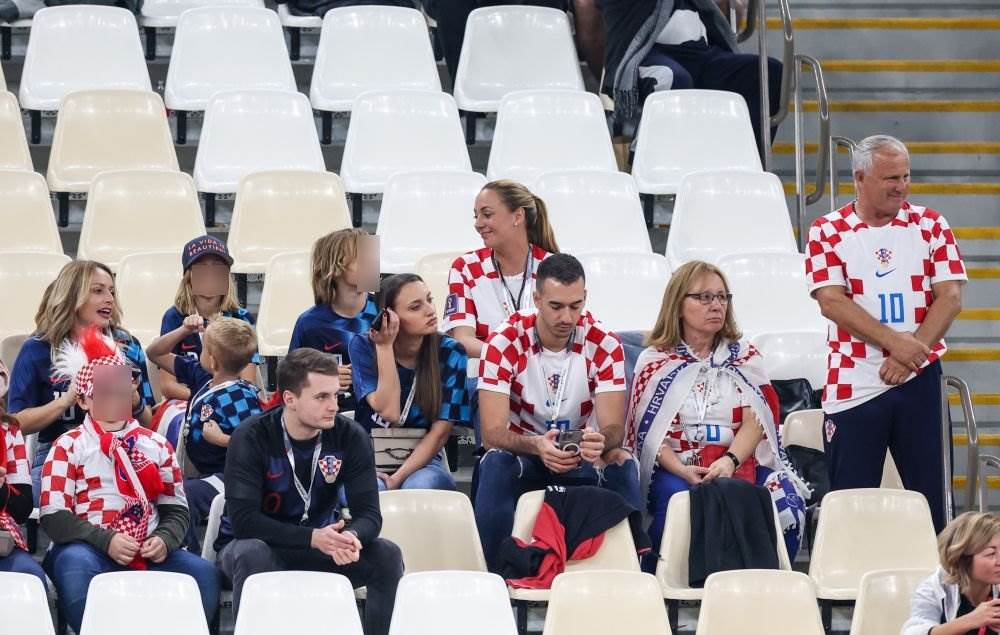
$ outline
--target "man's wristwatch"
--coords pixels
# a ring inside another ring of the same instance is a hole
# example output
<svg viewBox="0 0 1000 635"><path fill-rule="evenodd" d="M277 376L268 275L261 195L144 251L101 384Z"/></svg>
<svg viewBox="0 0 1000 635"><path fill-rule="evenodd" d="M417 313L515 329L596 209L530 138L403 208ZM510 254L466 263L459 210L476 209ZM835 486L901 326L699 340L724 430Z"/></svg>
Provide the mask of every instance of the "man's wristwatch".
<svg viewBox="0 0 1000 635"><path fill-rule="evenodd" d="M734 465L734 470L739 468L741 462L733 452L728 451L723 455L730 458Z"/></svg>

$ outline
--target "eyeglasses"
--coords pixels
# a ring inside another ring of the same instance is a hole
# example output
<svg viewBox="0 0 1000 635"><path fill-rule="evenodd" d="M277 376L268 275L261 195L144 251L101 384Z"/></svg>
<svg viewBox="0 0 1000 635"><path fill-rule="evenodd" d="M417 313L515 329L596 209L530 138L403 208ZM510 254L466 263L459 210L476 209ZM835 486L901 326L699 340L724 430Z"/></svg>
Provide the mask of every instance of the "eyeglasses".
<svg viewBox="0 0 1000 635"><path fill-rule="evenodd" d="M697 299L702 305L710 305L713 300L718 300L721 305L726 306L732 300L733 294L729 293L723 293L715 294L708 292L704 292L700 293L689 293L684 296L688 298Z"/></svg>

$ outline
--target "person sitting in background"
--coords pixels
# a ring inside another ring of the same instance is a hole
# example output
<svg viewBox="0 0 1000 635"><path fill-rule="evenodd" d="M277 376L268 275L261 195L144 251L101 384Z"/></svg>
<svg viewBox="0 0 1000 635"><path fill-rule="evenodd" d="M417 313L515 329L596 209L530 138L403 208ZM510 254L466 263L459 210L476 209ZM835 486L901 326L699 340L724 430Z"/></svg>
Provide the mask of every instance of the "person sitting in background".
<svg viewBox="0 0 1000 635"><path fill-rule="evenodd" d="M919 585L912 596L910 616L902 628L901 635L997 635L1000 631L1000 516L993 513L965 512L950 522L938 537L940 567Z"/></svg>
<svg viewBox="0 0 1000 635"><path fill-rule="evenodd" d="M438 335L436 311L431 294L421 278L414 274L397 274L382 282L381 298L384 311L382 322L373 326L369 334L362 334L352 339L350 346L358 404L354 418L366 428L424 428L426 434L392 474L379 473L379 489L438 489L455 490L456 486L442 458L441 451L451 434L454 424L469 425L469 404L466 382L467 357L461 345L451 337Z"/></svg>
<svg viewBox="0 0 1000 635"><path fill-rule="evenodd" d="M175 377L193 395L188 403L185 418L185 455L191 462L200 477L184 481L191 520L186 545L195 552L198 546L194 530L207 518L213 498L224 491L222 479L230 436L242 421L261 412L257 386L239 376L257 354L257 340L253 327L241 320L225 317L218 318L205 327L203 318L197 315L186 317L181 326L154 340L147 349L147 355L158 366ZM203 334L203 345L199 360L170 352L191 335Z"/></svg>
<svg viewBox="0 0 1000 635"><path fill-rule="evenodd" d="M717 478L739 478L769 489L781 519L790 558L794 559L800 539L808 489L787 466L776 429L778 399L765 373L761 353L742 336L736 324L728 284L720 269L708 263L693 260L675 271L664 293L660 313L637 362L627 416L626 446L639 457L642 493L652 520L649 529L654 552L643 564L648 571L655 569L669 500L676 493Z"/></svg>
<svg viewBox="0 0 1000 635"><path fill-rule="evenodd" d="M351 228L336 231L317 239L312 250L312 287L315 305L302 313L295 322L288 351L306 347L332 354L337 358L340 375L341 392L339 406L342 411L355 410L356 402L352 387L352 367L348 344L355 335L368 332L379 310L372 291L378 288L378 259L370 250L375 246L368 242L374 239L363 229Z"/></svg>

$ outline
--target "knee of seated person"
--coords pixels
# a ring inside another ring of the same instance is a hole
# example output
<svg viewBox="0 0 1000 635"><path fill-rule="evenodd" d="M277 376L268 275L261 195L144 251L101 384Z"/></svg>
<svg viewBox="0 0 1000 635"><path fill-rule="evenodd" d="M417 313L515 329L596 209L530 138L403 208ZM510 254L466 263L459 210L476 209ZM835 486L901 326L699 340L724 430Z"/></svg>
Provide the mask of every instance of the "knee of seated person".
<svg viewBox="0 0 1000 635"><path fill-rule="evenodd" d="M394 543L384 538L377 538L362 550L362 556L368 558L374 567L384 572L395 572L398 576L402 576L403 566L403 562L401 549Z"/></svg>
<svg viewBox="0 0 1000 635"><path fill-rule="evenodd" d="M241 539L234 543L232 548L236 550L233 556L240 566L244 566L250 569L257 569L266 570L270 569L274 561L274 555L270 547L262 540L254 538Z"/></svg>
<svg viewBox="0 0 1000 635"><path fill-rule="evenodd" d="M493 449L489 449L481 459L479 467L480 471L480 478L482 478L483 470L492 470L505 471L518 469L518 457L512 453L505 450Z"/></svg>
<svg viewBox="0 0 1000 635"><path fill-rule="evenodd" d="M632 453L625 449L620 447L606 451L602 458L606 465L623 465L627 462L635 460Z"/></svg>

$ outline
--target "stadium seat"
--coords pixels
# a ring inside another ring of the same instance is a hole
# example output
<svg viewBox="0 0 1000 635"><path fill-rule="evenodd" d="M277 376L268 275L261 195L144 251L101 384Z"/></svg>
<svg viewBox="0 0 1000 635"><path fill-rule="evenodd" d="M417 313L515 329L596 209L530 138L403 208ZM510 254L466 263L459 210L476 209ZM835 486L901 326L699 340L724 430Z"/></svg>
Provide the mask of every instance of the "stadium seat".
<svg viewBox="0 0 1000 635"><path fill-rule="evenodd" d="M396 490L379 492L379 500L383 521L381 536L395 543L402 550L405 569L408 573L427 571L487 571L471 503L465 493L439 490Z"/></svg>
<svg viewBox="0 0 1000 635"><path fill-rule="evenodd" d="M628 173L591 170L551 172L540 175L532 187L534 194L545 201L549 216L560 250L577 255L593 251L633 253L652 253L649 235L645 225L641 203L633 178Z"/></svg>
<svg viewBox="0 0 1000 635"><path fill-rule="evenodd" d="M341 173L347 192L359 194L382 193L390 176L396 173L418 170L449 170L471 172L471 164L454 100L450 95L439 92L411 90L370 91L357 98L353 109L344 151Z"/></svg>
<svg viewBox="0 0 1000 635"><path fill-rule="evenodd" d="M454 93L459 109L475 112L496 112L504 96L513 91L545 89L585 90L571 28L565 12L554 8L520 6L481 7L471 12L467 20L460 58L455 79Z"/></svg>
<svg viewBox="0 0 1000 635"><path fill-rule="evenodd" d="M192 577L184 574L160 571L127 571L100 574L91 579L81 626L81 635L133 635L137 624L142 624L143 635L208 635L208 628L197 584Z"/></svg>
<svg viewBox="0 0 1000 635"><path fill-rule="evenodd" d="M258 347L261 356L279 357L286 355L295 321L302 312L314 304L314 300L311 285L311 264L309 251L298 251L275 255L267 264L257 323Z"/></svg>
<svg viewBox="0 0 1000 635"><path fill-rule="evenodd" d="M698 619L696 635L729 635L733 633L744 635L825 635L817 606L814 584L805 574L793 571L761 570L722 571L710 575L705 584L704 597Z"/></svg>
<svg viewBox="0 0 1000 635"><path fill-rule="evenodd" d="M513 635L517 633L503 579L493 573L469 571L427 571L406 574L399 582L389 635L466 635L472 631L480 635Z"/></svg>
<svg viewBox="0 0 1000 635"><path fill-rule="evenodd" d="M580 259L586 273L587 299L586 308L607 327L614 331L648 331L652 329L659 314L662 302L662 296L672 272L663 255L648 253L608 253L594 252L581 254Z"/></svg>
<svg viewBox="0 0 1000 635"><path fill-rule="evenodd" d="M0 267L0 298L17 298L17 301L6 301L0 315L0 340L10 335L30 333L35 330L34 318L45 289L55 278L64 265L71 260L63 254L28 252L8 252L3 254L3 267Z"/></svg>
<svg viewBox="0 0 1000 635"><path fill-rule="evenodd" d="M376 232L380 239L381 272L386 273L414 272L418 259L429 254L445 252L465 252L480 246L483 242L475 230L473 212L475 198L487 181L482 175L471 172L405 172L390 176L386 184Z"/></svg>
<svg viewBox="0 0 1000 635"><path fill-rule="evenodd" d="M747 170L760 173L762 169L746 103L740 94L722 91L702 90L657 91L647 97L643 108L632 171L640 192L646 194L673 194L678 192L684 175L704 170Z"/></svg>
<svg viewBox="0 0 1000 635"><path fill-rule="evenodd" d="M415 273L423 279L430 291L439 315L442 315L449 292L448 279L451 267L455 260L465 252L456 251L430 254L417 259L415 266ZM473 364L478 366L478 358L474 358Z"/></svg>
<svg viewBox="0 0 1000 635"><path fill-rule="evenodd" d="M910 615L910 603L913 593L922 581L932 575L933 569L900 569L896 570L873 571L865 574L862 578L851 624L850 635L879 635L899 633Z"/></svg>
<svg viewBox="0 0 1000 635"><path fill-rule="evenodd" d="M0 360L10 369L12 369L15 361L24 343L30 335L26 334L8 335L0 340ZM29 453L28 456L33 459L33 455Z"/></svg>
<svg viewBox="0 0 1000 635"><path fill-rule="evenodd" d="M782 445L786 447L793 445L812 449L822 452L824 451L823 434L824 414L821 409L793 411L786 416L781 432Z"/></svg>
<svg viewBox="0 0 1000 635"><path fill-rule="evenodd" d="M42 176L33 172L17 170L0 170L0 199L3 203L0 207L0 252L14 251L24 252L35 251L43 253L62 254L63 250L60 236L56 224L47 184Z"/></svg>
<svg viewBox="0 0 1000 635"><path fill-rule="evenodd" d="M249 174L240 181L226 246L234 260L232 270L237 273L263 273L270 258L279 253L291 251L310 250L316 239L333 231L351 227L351 220L341 179L335 173L297 170L276 170Z"/></svg>
<svg viewBox="0 0 1000 635"><path fill-rule="evenodd" d="M597 170L615 173L618 169L602 104L596 95L580 91L558 90L541 90L510 93L504 97L500 105L488 164L487 179L507 178L530 184L544 173L563 170Z"/></svg>
<svg viewBox="0 0 1000 635"><path fill-rule="evenodd" d="M215 541L218 537L225 506L225 495L222 492L213 498L206 524L206 532L203 540L201 557L210 562L216 562L217 556L214 546Z"/></svg>
<svg viewBox="0 0 1000 635"><path fill-rule="evenodd" d="M264 4L263 0L144 0L141 7L139 21L141 26L146 27L172 28L176 27L181 14L190 9L206 7L240 7L263 8Z"/></svg>
<svg viewBox="0 0 1000 635"><path fill-rule="evenodd" d="M702 260L716 264L722 256L743 252L798 253L782 184L775 174L734 170L693 172L682 179L673 210L673 218L666 246L666 255L673 271L690 260Z"/></svg>
<svg viewBox="0 0 1000 635"><path fill-rule="evenodd" d="M258 90L296 92L296 85L284 40L284 35L277 15L270 9L239 6L205 6L184 11L178 22L166 82L164 101L169 110L201 111L206 109L211 98L222 92Z"/></svg>
<svg viewBox="0 0 1000 635"><path fill-rule="evenodd" d="M190 240L206 233L193 180L189 175L177 171L123 170L98 174L92 182L80 235L77 258L101 261L116 272L122 258L134 254L163 251L172 251L178 258L185 244Z"/></svg>
<svg viewBox="0 0 1000 635"><path fill-rule="evenodd" d="M122 325L146 347L159 335L164 311L173 304L182 276L180 248L170 251L128 254L119 260L115 282L116 293L122 312Z"/></svg>
<svg viewBox="0 0 1000 635"><path fill-rule="evenodd" d="M671 631L656 578L650 574L622 571L578 571L559 574L553 582L542 635L577 635L581 633L627 633L631 635L670 635Z"/></svg>
<svg viewBox="0 0 1000 635"><path fill-rule="evenodd" d="M162 100L155 92L124 90L94 90L74 93L66 96L57 120L47 174L49 189L55 192L87 192L94 177L100 172L135 169L179 171L178 164Z"/></svg>
<svg viewBox="0 0 1000 635"><path fill-rule="evenodd" d="M19 87L19 99L22 109L45 111L60 111L64 97L76 91L101 89L152 90L134 15L126 9L108 6L68 5L43 8L34 15Z"/></svg>
<svg viewBox="0 0 1000 635"><path fill-rule="evenodd" d="M926 499L919 492L891 489L851 489L828 492L824 498L809 565L809 575L815 582L820 600L853 600L857 598L860 583L864 574L876 570L900 568L936 568L938 564L937 542L930 511Z"/></svg>
<svg viewBox="0 0 1000 635"><path fill-rule="evenodd" d="M271 635L278 632L291 633L306 633L335 632L339 635L362 635L363 631L351 583L345 576L332 573L308 571L278 571L251 575L246 580L243 587L239 612L236 620L235 635Z"/></svg>
<svg viewBox="0 0 1000 635"><path fill-rule="evenodd" d="M364 92L375 90L410 89L441 92L440 79L425 19L420 11L412 8L388 6L346 6L329 10L325 14L310 87L310 101L316 110L338 112L351 111L356 98Z"/></svg>
<svg viewBox="0 0 1000 635"><path fill-rule="evenodd" d="M206 112L194 168L194 179L199 191L220 194L235 193L241 179L250 173L269 170L288 169L322 171L326 170L316 131L311 107L305 94L258 90L217 94L210 101Z"/></svg>
<svg viewBox="0 0 1000 635"><path fill-rule="evenodd" d="M46 588L36 576L24 573L0 572L0 615L3 615L3 623L2 632L6 634L43 635L54 635L54 629L50 613Z"/></svg>
<svg viewBox="0 0 1000 635"><path fill-rule="evenodd" d="M25 134L20 107L14 94L5 90L5 85L0 81L0 170L34 170Z"/></svg>
<svg viewBox="0 0 1000 635"><path fill-rule="evenodd" d="M821 390L825 385L827 374L827 358L828 354L827 335L825 331L800 331L759 333L752 338L752 342L763 354L764 366L769 378L773 380L782 380L804 378L808 380L814 390ZM739 301L736 299L736 314L738 322L742 322Z"/></svg>

